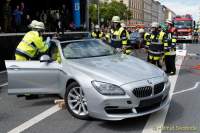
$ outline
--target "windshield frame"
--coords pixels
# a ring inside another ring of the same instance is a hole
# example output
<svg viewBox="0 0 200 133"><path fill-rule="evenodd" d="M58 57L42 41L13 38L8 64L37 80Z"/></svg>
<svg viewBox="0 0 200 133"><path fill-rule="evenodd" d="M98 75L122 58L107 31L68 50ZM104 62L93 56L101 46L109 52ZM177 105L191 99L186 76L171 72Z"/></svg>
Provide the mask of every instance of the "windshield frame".
<svg viewBox="0 0 200 133"><path fill-rule="evenodd" d="M61 47L62 54L65 59L77 59L92 58L97 57L110 56L116 54L115 49L101 40L97 39L84 39L82 40L67 41L64 41L60 43ZM67 57L65 53L64 48L68 47L66 46L72 44L73 46L73 43L86 42L87 41L101 41L101 43L104 43L102 45L108 46L108 49L109 47L112 53L110 53L103 55L105 54L99 55L90 56L78 57Z"/></svg>

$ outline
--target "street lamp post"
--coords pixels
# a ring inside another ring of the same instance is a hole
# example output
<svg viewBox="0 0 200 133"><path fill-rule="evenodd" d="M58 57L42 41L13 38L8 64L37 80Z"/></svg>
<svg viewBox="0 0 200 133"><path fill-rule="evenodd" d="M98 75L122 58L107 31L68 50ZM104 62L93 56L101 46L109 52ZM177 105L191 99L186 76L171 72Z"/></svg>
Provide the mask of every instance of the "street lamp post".
<svg viewBox="0 0 200 133"><path fill-rule="evenodd" d="M98 10L97 8L98 18L98 25L100 25L100 12L99 5L100 7L99 2L99 0L97 0L97 6Z"/></svg>

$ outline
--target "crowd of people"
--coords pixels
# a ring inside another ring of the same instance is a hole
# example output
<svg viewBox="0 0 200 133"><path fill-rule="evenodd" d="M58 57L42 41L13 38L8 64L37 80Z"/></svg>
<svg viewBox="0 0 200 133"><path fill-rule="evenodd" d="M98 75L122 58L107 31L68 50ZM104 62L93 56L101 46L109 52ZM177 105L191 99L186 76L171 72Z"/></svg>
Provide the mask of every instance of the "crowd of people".
<svg viewBox="0 0 200 133"><path fill-rule="evenodd" d="M1 32L18 32L27 31L27 25L30 24L31 20L31 17L28 11L28 10L25 5L24 2L22 2L16 5L14 10L12 10L11 6L9 1L7 1L3 7L2 11L3 15L3 19L1 28Z"/></svg>
<svg viewBox="0 0 200 133"><path fill-rule="evenodd" d="M133 32L138 32L140 41L136 44L134 45L140 45L136 47L139 48L144 48L147 54L147 62L151 63L161 68L163 67L163 62L165 63L166 69L166 73L170 75L172 75L176 74L175 60L176 56L176 39L175 34L176 30L173 26L171 21L167 20L164 26L156 22L152 22L150 29L139 29ZM125 24L121 22L119 17L115 15L112 19L112 25L110 28L106 28L102 31L98 25L95 26L95 29L91 34L92 37L98 39L102 39L102 40L118 50L119 51L129 55L133 53L134 51L135 46L133 46L130 42L130 35L131 31L127 29Z"/></svg>
<svg viewBox="0 0 200 133"><path fill-rule="evenodd" d="M2 10L2 24L0 24L0 33L4 32L5 33L12 32L16 33L23 32L27 32L29 29L28 25L30 24L32 20L36 20L40 21L44 23L46 27L46 31L63 32L67 30L72 30L70 31L76 30L74 23L71 20L68 15L69 12L64 3L61 7L61 8L55 10L50 8L50 9L33 12L28 9L24 2L22 2L16 5L14 9L12 10L10 3L11 2L6 2ZM82 28L84 28L83 25Z"/></svg>

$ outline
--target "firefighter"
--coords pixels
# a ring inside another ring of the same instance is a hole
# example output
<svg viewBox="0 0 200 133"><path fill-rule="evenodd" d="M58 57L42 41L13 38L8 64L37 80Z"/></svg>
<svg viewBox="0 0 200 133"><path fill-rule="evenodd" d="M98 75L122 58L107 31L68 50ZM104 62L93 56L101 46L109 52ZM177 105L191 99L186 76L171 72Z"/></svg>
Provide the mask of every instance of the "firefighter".
<svg viewBox="0 0 200 133"><path fill-rule="evenodd" d="M111 35L109 27L105 27L104 34L104 41L108 44L112 43L111 42Z"/></svg>
<svg viewBox="0 0 200 133"><path fill-rule="evenodd" d="M144 46L145 46L145 42L144 37L145 39L144 35L145 37L145 30L141 28L141 29L138 30L139 35L140 37L139 46L138 47L140 48Z"/></svg>
<svg viewBox="0 0 200 133"><path fill-rule="evenodd" d="M47 52L50 46L50 40L49 36L45 42L43 40L42 34L45 29L44 23L39 21L33 20L29 26L30 29L32 30L25 34L25 35L22 40L17 47L15 55L16 60L21 61L33 60L37 59L40 54L43 53Z"/></svg>
<svg viewBox="0 0 200 133"><path fill-rule="evenodd" d="M95 31L92 32L92 37L96 39L102 39L104 34L103 33L100 29L100 26L98 25L95 26Z"/></svg>
<svg viewBox="0 0 200 133"><path fill-rule="evenodd" d="M149 50L150 42L150 35L151 37L150 33L146 32L144 34L144 40L145 50L147 54L147 62L150 62L148 48ZM140 30L139 32L141 32ZM143 32L143 31L142 30L142 32Z"/></svg>
<svg viewBox="0 0 200 133"><path fill-rule="evenodd" d="M199 35L197 30L198 29L194 30L193 37L193 41L194 43L198 43L199 39Z"/></svg>
<svg viewBox="0 0 200 133"><path fill-rule="evenodd" d="M165 60L166 70L165 72L170 75L175 75L176 73L175 58L176 60L176 42L177 42L175 34L176 33L174 27L173 29L171 21L167 20L169 21L166 21L167 31L166 29L167 38L164 43Z"/></svg>
<svg viewBox="0 0 200 133"><path fill-rule="evenodd" d="M126 25L123 23L121 23L121 28L119 29L119 33L122 46L122 50L124 53L125 54L130 55L132 53L133 49L128 43L128 40L130 40L130 36L128 31L126 29Z"/></svg>
<svg viewBox="0 0 200 133"><path fill-rule="evenodd" d="M176 73L175 58L176 60L176 40L173 36L172 38L167 40L166 42L165 40L164 47L165 55L165 59L166 71L165 72L170 75L175 75Z"/></svg>
<svg viewBox="0 0 200 133"><path fill-rule="evenodd" d="M151 26L152 29L150 37L150 44L148 50L149 57L148 57L150 61L150 63L151 63L159 67L159 68L163 68L162 67L161 63L164 52L164 42L166 35L163 31L160 31L160 27L159 23L155 22L153 22Z"/></svg>
<svg viewBox="0 0 200 133"><path fill-rule="evenodd" d="M141 29L138 30L138 34L139 33L141 39L139 48L144 47L145 47L147 50L150 44L149 40L150 42L150 35L147 31L146 33L145 30L141 28Z"/></svg>
<svg viewBox="0 0 200 133"><path fill-rule="evenodd" d="M142 28L138 30L138 32L140 36L140 41L139 48L145 48L145 53L147 53L147 62L150 62L148 54L148 50L150 43L150 34L148 32L144 32L146 31Z"/></svg>
<svg viewBox="0 0 200 133"><path fill-rule="evenodd" d="M117 49L121 49L122 48L120 36L120 29L121 27L120 22L121 24L120 17L118 16L113 16L112 19L111 35L111 46Z"/></svg>
<svg viewBox="0 0 200 133"><path fill-rule="evenodd" d="M168 19L168 20L165 21L165 26L166 32L168 36L168 38L172 38L173 35L175 38L175 34L177 29L173 26L173 22L172 21Z"/></svg>

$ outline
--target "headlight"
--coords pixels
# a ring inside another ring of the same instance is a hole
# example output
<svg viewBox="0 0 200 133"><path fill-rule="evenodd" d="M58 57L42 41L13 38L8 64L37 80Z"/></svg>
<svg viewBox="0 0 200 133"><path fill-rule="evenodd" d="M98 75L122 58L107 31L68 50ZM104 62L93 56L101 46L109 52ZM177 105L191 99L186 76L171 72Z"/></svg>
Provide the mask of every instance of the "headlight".
<svg viewBox="0 0 200 133"><path fill-rule="evenodd" d="M116 85L111 84L98 81L93 81L91 82L94 87L100 94L105 95L112 95L110 96L115 95L125 95L125 91L123 89Z"/></svg>

